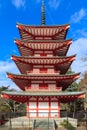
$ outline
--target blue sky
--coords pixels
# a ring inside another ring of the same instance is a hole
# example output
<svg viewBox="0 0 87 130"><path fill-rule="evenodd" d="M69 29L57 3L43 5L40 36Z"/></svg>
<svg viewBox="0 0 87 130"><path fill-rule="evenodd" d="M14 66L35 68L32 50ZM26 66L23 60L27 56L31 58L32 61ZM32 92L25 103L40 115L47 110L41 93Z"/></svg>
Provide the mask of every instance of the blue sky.
<svg viewBox="0 0 87 130"><path fill-rule="evenodd" d="M10 58L12 54L17 55L19 55L19 53L15 44L14 43L14 39L17 38L19 39L20 38L18 30L16 27L16 24L17 22L25 24L34 25L40 25L41 23L41 0L0 0L0 86L4 85L7 86L15 87L15 84L12 83L10 79L6 78L6 71L8 71L14 73L18 73L17 67L16 66L12 60ZM66 39L71 38L73 39L73 42L69 49L68 54L66 55L70 55L77 54L75 63L74 61L71 67L72 67L73 71L77 72L81 72L81 77L84 72L87 71L87 69L86 62L82 62L81 59L81 58L86 56L87 52L87 0L45 0L46 12L46 24L49 25L54 25L70 23L70 25L71 25Z"/></svg>

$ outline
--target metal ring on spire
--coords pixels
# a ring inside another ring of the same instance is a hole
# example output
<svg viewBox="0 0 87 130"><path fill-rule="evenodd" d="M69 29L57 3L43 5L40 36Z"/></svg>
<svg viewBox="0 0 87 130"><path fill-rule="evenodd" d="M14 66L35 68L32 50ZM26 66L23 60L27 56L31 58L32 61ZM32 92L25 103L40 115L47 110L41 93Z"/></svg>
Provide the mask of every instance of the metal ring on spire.
<svg viewBox="0 0 87 130"><path fill-rule="evenodd" d="M41 25L45 25L46 24L45 19L45 7L44 0L42 0L42 6L41 10L42 14L41 21Z"/></svg>

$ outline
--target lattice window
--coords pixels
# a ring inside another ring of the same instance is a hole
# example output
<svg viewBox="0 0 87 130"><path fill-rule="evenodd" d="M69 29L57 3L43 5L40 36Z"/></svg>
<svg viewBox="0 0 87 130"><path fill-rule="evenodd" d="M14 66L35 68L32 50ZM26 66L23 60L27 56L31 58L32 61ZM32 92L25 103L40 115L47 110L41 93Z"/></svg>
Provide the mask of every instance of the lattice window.
<svg viewBox="0 0 87 130"><path fill-rule="evenodd" d="M39 68L35 69L37 68L33 69L33 73L39 73Z"/></svg>
<svg viewBox="0 0 87 130"><path fill-rule="evenodd" d="M47 57L52 57L54 55L52 54L47 54Z"/></svg>
<svg viewBox="0 0 87 130"><path fill-rule="evenodd" d="M54 73L54 69L48 69L48 73Z"/></svg>
<svg viewBox="0 0 87 130"><path fill-rule="evenodd" d="M34 54L34 56L36 56L40 57L40 54Z"/></svg>
<svg viewBox="0 0 87 130"><path fill-rule="evenodd" d="M39 88L39 84L31 84L31 89L36 90L40 89Z"/></svg>
<svg viewBox="0 0 87 130"><path fill-rule="evenodd" d="M56 84L48 84L48 89L51 90L56 90Z"/></svg>

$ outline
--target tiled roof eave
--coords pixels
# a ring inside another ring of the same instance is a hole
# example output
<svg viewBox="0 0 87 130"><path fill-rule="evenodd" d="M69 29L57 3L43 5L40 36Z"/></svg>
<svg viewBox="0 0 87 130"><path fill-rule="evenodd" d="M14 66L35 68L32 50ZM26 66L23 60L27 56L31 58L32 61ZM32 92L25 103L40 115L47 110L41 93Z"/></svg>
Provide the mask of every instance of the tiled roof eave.
<svg viewBox="0 0 87 130"><path fill-rule="evenodd" d="M18 39L15 38L14 42L15 41L16 41L28 43L58 43L65 42L72 41L72 39L69 39L65 40L67 39L63 40L56 40L54 39L55 40L49 39L51 40L47 39L49 40L44 39L36 40L38 39L31 40L33 39L28 40L20 39L22 40Z"/></svg>
<svg viewBox="0 0 87 130"><path fill-rule="evenodd" d="M44 25L46 26L39 25L35 26L37 25L29 25L18 23L15 25L19 25L28 27L39 28L47 28L48 26L48 28L52 27L53 28L65 26L70 26L70 23L68 23L60 25Z"/></svg>
<svg viewBox="0 0 87 130"><path fill-rule="evenodd" d="M20 76L25 77L33 77L31 76L35 77L39 76L37 77L45 77L43 76L48 77L48 76L51 77L67 77L80 75L80 73L77 73L73 74L75 73L71 74L63 74L59 75L58 73L38 73L34 74L36 73L32 74L34 73L24 74L16 74L8 73L7 71L7 75L12 75L14 77L15 76L22 77Z"/></svg>
<svg viewBox="0 0 87 130"><path fill-rule="evenodd" d="M75 55L69 56L51 56L53 57L49 56L39 56L41 57L37 56L16 56L12 55L12 57L18 58L31 59L66 59L76 57L76 53Z"/></svg>
<svg viewBox="0 0 87 130"><path fill-rule="evenodd" d="M46 91L48 92L44 91L39 91L27 92L25 91L21 92L23 91L19 92L9 92L3 91L2 94L12 95L17 96L76 96L77 94L77 96L82 94L86 94L85 93L84 91L74 92L50 92Z"/></svg>

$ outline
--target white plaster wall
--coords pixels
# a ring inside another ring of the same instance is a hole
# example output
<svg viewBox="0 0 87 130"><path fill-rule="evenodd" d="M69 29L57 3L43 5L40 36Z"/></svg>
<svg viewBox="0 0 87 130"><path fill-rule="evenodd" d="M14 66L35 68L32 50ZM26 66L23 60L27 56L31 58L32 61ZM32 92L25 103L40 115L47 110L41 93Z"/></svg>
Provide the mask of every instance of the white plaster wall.
<svg viewBox="0 0 87 130"><path fill-rule="evenodd" d="M58 113L59 115L58 110L58 102L51 102L50 105L50 109L49 106L49 102L37 102L39 103L35 102L29 102L28 108L29 108L28 112L29 112L30 117L36 117L37 115L36 111L37 113L37 108L38 110L38 116L41 117L48 117L50 113L51 118L52 117L58 117ZM38 103L38 108L37 106ZM35 111L35 109L36 109L36 110Z"/></svg>
<svg viewBox="0 0 87 130"><path fill-rule="evenodd" d="M58 102L51 102L51 108L58 108Z"/></svg>
<svg viewBox="0 0 87 130"><path fill-rule="evenodd" d="M38 104L38 108L43 108L41 109L46 108L48 109L49 107L49 103L47 102L39 102Z"/></svg>
<svg viewBox="0 0 87 130"><path fill-rule="evenodd" d="M39 110L38 113L39 117L48 117L49 110Z"/></svg>
<svg viewBox="0 0 87 130"><path fill-rule="evenodd" d="M36 102L30 102L29 104L29 108L33 109L36 108Z"/></svg>
<svg viewBox="0 0 87 130"><path fill-rule="evenodd" d="M36 110L30 110L29 113L30 117L36 117Z"/></svg>

